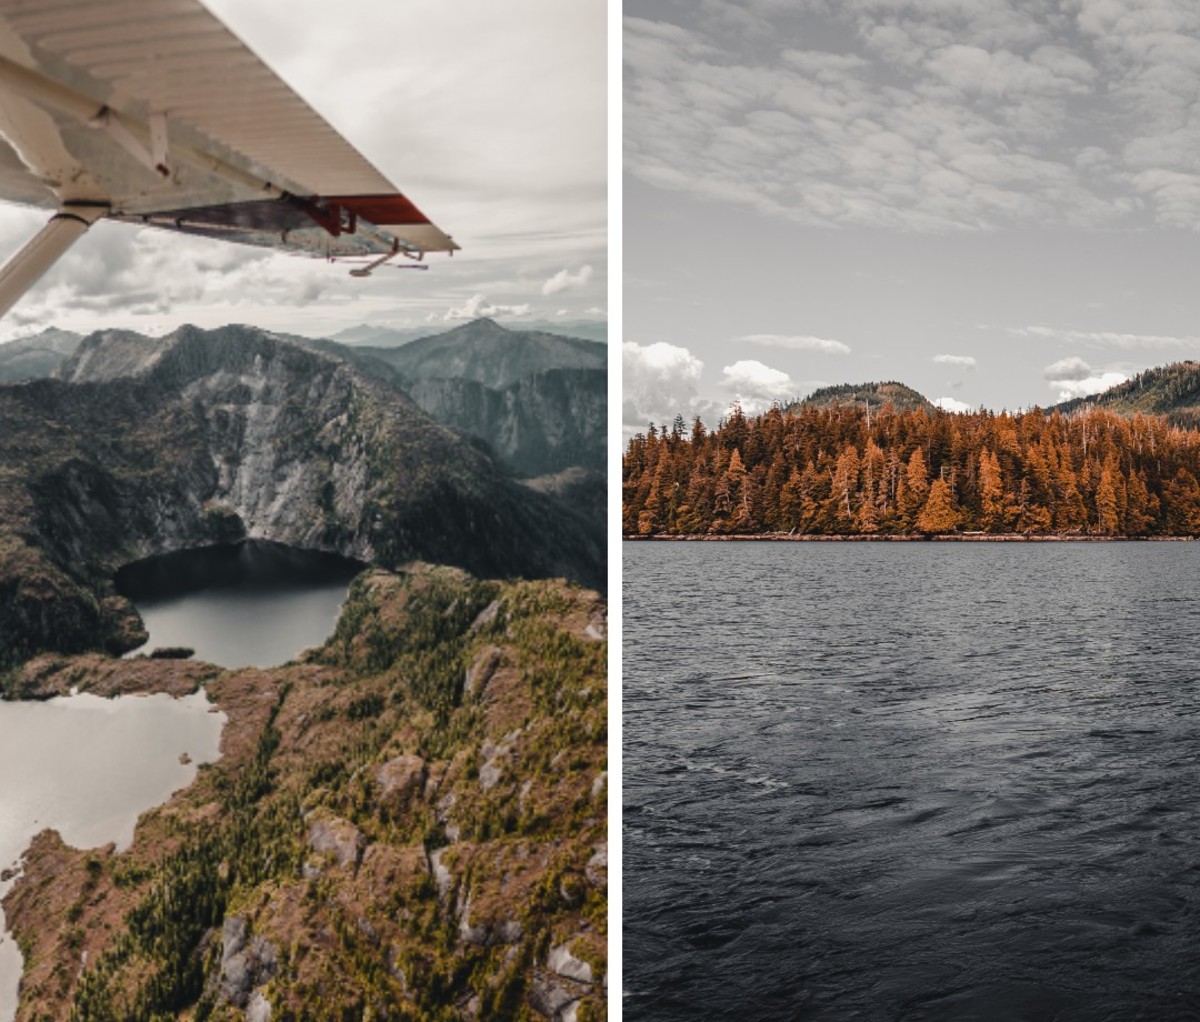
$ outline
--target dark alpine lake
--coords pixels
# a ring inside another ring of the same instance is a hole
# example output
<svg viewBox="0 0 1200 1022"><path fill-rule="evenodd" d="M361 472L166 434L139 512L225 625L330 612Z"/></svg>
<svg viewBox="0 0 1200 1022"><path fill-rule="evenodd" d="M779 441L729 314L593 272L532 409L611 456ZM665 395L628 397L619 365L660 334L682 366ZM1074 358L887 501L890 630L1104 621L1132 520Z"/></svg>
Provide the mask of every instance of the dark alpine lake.
<svg viewBox="0 0 1200 1022"><path fill-rule="evenodd" d="M1200 543L867 544L869 543L624 543L624 1007L627 1020L761 1019L872 1020L1159 1020L1200 1018Z"/></svg>
<svg viewBox="0 0 1200 1022"><path fill-rule="evenodd" d="M133 601L143 618L151 639L133 655L164 647L192 647L197 658L226 667L278 665L292 659L305 648L322 643L331 633L350 581L365 565L332 554L298 549L262 541L248 541L239 544L192 549L151 558L125 566L117 573L117 588Z"/></svg>

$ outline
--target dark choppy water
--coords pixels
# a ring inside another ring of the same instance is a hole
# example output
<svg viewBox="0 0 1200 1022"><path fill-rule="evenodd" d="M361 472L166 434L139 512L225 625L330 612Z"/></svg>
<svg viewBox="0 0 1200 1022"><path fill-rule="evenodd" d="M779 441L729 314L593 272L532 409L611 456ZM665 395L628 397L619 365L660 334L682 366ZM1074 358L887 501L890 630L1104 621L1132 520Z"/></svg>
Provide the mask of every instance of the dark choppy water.
<svg viewBox="0 0 1200 1022"><path fill-rule="evenodd" d="M136 604L151 638L135 654L173 645L194 648L196 658L227 667L278 665L287 661L309 646L319 645L331 634L351 580L365 565L332 554L298 549L262 541L249 541L238 544L190 549L135 562L118 571L117 587Z"/></svg>
<svg viewBox="0 0 1200 1022"><path fill-rule="evenodd" d="M1200 1017L1200 544L778 544L740 543L624 544L624 1004L626 1019L1157 1020Z"/></svg>

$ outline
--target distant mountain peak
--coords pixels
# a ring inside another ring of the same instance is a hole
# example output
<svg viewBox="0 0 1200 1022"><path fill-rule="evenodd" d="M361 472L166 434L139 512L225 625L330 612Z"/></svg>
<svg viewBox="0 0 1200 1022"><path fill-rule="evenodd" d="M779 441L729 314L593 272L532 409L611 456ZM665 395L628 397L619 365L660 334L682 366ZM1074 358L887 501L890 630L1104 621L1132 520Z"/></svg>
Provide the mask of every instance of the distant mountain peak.
<svg viewBox="0 0 1200 1022"><path fill-rule="evenodd" d="M482 317L462 323L448 330L434 336L447 339L452 338L456 339L465 337L481 340L498 340L520 331L509 328L489 317Z"/></svg>
<svg viewBox="0 0 1200 1022"><path fill-rule="evenodd" d="M473 327L486 328L491 328L505 332L510 330L499 322L490 317L479 317L462 325L463 326L457 329Z"/></svg>
<svg viewBox="0 0 1200 1022"><path fill-rule="evenodd" d="M485 316L460 325L451 330L426 336L391 349L360 346L359 351L369 353L389 363L405 380L456 379L472 380L494 389L504 388L520 380L550 369L606 369L608 348L602 343L514 326L506 327Z"/></svg>
<svg viewBox="0 0 1200 1022"><path fill-rule="evenodd" d="M478 323L487 324L480 328L497 338L506 334L534 332L607 344L607 325L605 321L589 320L566 320L524 319L501 323L485 316L472 321L452 323L442 320L421 325L385 325L362 323L342 329L330 337L332 341L358 347L399 347L419 339L461 331L463 327Z"/></svg>
<svg viewBox="0 0 1200 1022"><path fill-rule="evenodd" d="M31 379L47 375L60 363L76 350L81 340L80 334L54 327L48 327L37 333L16 338L0 344L0 384Z"/></svg>

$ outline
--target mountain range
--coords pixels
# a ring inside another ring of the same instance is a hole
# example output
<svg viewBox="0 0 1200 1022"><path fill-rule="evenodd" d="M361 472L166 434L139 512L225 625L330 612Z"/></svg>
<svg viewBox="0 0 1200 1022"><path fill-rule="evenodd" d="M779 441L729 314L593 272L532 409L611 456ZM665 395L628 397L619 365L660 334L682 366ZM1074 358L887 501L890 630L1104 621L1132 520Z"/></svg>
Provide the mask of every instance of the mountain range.
<svg viewBox="0 0 1200 1022"><path fill-rule="evenodd" d="M486 441L436 421L402 389L419 383L433 394L524 394L549 421L554 400L603 434L603 346L567 339L513 337L494 324L470 325L421 349L407 375L371 352L242 326L179 329L162 338L106 329L82 337L52 332L0 347L0 367L32 379L0 386L0 696L14 698L204 690L226 716L219 761L199 770L194 783L140 819L131 848L76 850L50 829L35 837L2 906L24 958L17 1021L148 1022L166 1018L601 1018L606 1013L606 616L603 596L579 586L605 587L604 495L585 443L550 442L575 430L543 431L541 445L566 467L526 480ZM229 670L187 659L117 658L146 638L135 608L114 588L114 569L147 555L245 538L336 552L372 565L352 585L331 638L278 668ZM482 437L502 433L504 408L478 420ZM563 494L585 495L590 517L571 509Z"/></svg>
<svg viewBox="0 0 1200 1022"><path fill-rule="evenodd" d="M381 347L393 347L453 330L452 326L389 327L361 324L341 330L328 339L351 346L363 345ZM538 332L605 343L608 338L607 322L594 320L522 320L510 320L509 330L513 332Z"/></svg>
<svg viewBox="0 0 1200 1022"><path fill-rule="evenodd" d="M607 350L605 344L538 331L508 329L489 319L479 319L445 332L417 339L398 347L362 345L350 347L331 341L306 342L351 361L361 370L400 389L435 419L464 433L486 441L519 476L530 478L552 475L576 467L603 474L606 454L607 416Z"/></svg>
<svg viewBox="0 0 1200 1022"><path fill-rule="evenodd" d="M125 331L99 331L84 339L51 378L0 388L0 617L11 625L0 638L0 661L44 649L125 648L133 612L111 589L111 573L124 562L167 550L250 537L327 550L390 568L414 559L459 566L483 577L566 577L599 587L604 585L604 547L595 525L553 497L518 483L487 447L433 421L404 394L338 357L255 328L231 326L208 332L186 326L161 339Z"/></svg>
<svg viewBox="0 0 1200 1022"><path fill-rule="evenodd" d="M538 481L534 487L554 492L600 523L604 505L593 500L595 490L603 486L607 427L607 351L605 343L538 330L508 329L489 319L479 319L436 334L395 339L395 332L373 327L350 328L337 336L354 342L275 334L295 344L331 354L355 365L362 372L399 389L436 420L487 444L518 477ZM72 355L84 339L78 334L53 329L0 346L0 384L51 376ZM152 357L160 341L129 331L106 331L108 371L120 375L116 345L122 344L132 362Z"/></svg>

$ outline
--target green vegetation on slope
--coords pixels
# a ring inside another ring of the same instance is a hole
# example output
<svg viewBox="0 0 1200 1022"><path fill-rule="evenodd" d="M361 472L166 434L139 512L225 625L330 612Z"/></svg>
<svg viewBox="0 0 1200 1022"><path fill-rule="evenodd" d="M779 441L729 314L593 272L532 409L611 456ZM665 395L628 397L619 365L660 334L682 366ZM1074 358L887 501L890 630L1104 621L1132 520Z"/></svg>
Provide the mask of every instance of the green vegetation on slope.
<svg viewBox="0 0 1200 1022"><path fill-rule="evenodd" d="M208 687L229 715L220 763L203 769L192 787L142 819L132 848L118 856L75 853L43 834L4 908L27 959L19 1018L81 1021L242 1018L248 1004L265 999L275 1020L556 1019L573 1004L580 1020L603 1018L606 933L606 713L603 605L595 595L554 582L483 583L452 569L417 566L399 575L371 570L357 579L333 637L300 663L270 671L230 671ZM64 657L52 667L86 690L100 672L94 660Z"/></svg>

